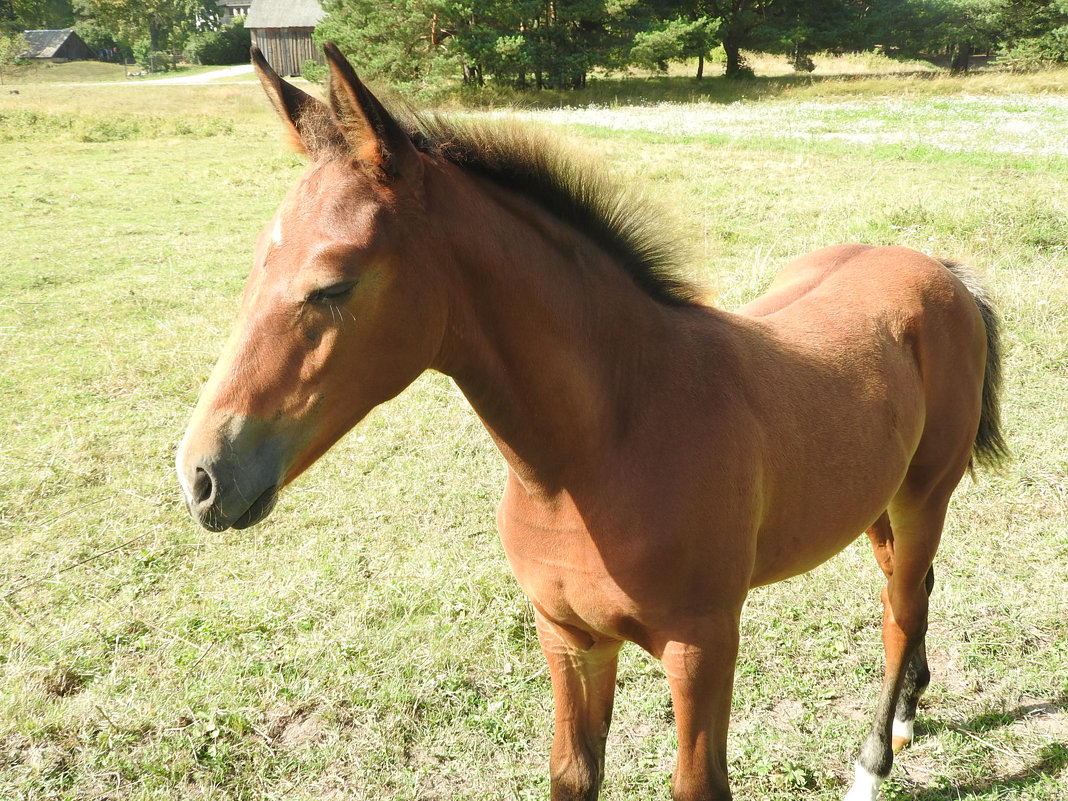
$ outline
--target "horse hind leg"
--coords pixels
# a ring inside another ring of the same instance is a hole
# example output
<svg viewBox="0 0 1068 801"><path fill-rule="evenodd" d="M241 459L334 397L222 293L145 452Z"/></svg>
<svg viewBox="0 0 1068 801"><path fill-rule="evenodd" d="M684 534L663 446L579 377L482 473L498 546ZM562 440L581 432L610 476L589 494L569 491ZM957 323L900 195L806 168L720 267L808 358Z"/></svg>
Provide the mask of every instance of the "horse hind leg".
<svg viewBox="0 0 1068 801"><path fill-rule="evenodd" d="M919 701L929 685L931 678L926 651L926 636L919 643L907 669L900 696L896 705L892 727L892 750L897 753L911 745L915 735L915 720ZM925 581L925 587L929 598L935 585L934 570L932 566L928 571Z"/></svg>
<svg viewBox="0 0 1068 801"><path fill-rule="evenodd" d="M884 613L882 634L887 664L873 723L856 762L854 783L845 801L876 801L879 787L891 770L895 750L910 741L917 702L929 681L924 639L927 627L928 600L933 584L932 563L941 534L949 493L935 503L927 493L923 505L908 504L902 492L868 532L877 560L888 579L882 593Z"/></svg>
<svg viewBox="0 0 1068 801"><path fill-rule="evenodd" d="M895 754L908 747L915 737L915 722L919 701L929 685L931 676L926 653L926 637L922 637L908 665L897 704L895 708L892 726L892 749ZM888 517L885 512L868 531L875 556L888 581L893 573L893 534ZM925 589L929 599L935 582L934 566L928 569L925 579Z"/></svg>

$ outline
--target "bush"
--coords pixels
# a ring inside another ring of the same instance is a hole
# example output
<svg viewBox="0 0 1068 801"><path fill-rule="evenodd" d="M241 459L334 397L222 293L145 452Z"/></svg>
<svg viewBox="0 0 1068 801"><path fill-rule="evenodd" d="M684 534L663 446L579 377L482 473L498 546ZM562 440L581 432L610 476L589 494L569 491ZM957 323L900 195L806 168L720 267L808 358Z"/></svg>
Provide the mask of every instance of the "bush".
<svg viewBox="0 0 1068 801"><path fill-rule="evenodd" d="M250 33L245 29L243 18L237 18L231 23L216 30L200 32L192 35L187 42L183 54L188 61L205 65L227 65L244 63L248 61L251 44Z"/></svg>
<svg viewBox="0 0 1068 801"><path fill-rule="evenodd" d="M1010 46L1003 48L997 59L998 64L1014 70L1031 70L1050 66L1054 64L1068 62L1068 25L1048 31L1040 36L1018 40Z"/></svg>
<svg viewBox="0 0 1068 801"><path fill-rule="evenodd" d="M310 82L317 83L321 83L324 79L328 72L328 68L312 59L308 59L303 62L301 66L301 74L303 78Z"/></svg>
<svg viewBox="0 0 1068 801"><path fill-rule="evenodd" d="M76 141L95 143L127 140L137 138L142 134L141 128L135 119L128 118L119 118L89 121L76 132Z"/></svg>
<svg viewBox="0 0 1068 801"><path fill-rule="evenodd" d="M152 50L148 39L142 39L132 45L133 58L143 71L148 73L169 71L175 68L175 57L168 52Z"/></svg>

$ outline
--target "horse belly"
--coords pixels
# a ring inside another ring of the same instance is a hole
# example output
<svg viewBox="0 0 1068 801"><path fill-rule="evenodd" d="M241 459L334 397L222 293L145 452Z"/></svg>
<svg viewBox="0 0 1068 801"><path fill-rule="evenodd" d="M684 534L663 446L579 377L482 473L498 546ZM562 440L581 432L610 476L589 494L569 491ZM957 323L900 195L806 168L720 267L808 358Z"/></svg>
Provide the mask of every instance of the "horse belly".
<svg viewBox="0 0 1068 801"><path fill-rule="evenodd" d="M875 522L889 501L888 496L884 501L872 503L868 510L848 517L816 522L805 527L794 524L762 530L759 542L757 559L750 586L755 587L775 583L808 572L839 553ZM876 511L870 511L877 506L881 507Z"/></svg>
<svg viewBox="0 0 1068 801"><path fill-rule="evenodd" d="M784 444L774 476L768 483L763 517L758 536L757 555L752 586L767 584L809 571L842 550L875 522L898 491L905 478L923 430L924 412L922 388L910 366L903 359L894 367L884 364L883 375L889 379L872 384L873 392L865 399L853 396L853 409L832 415L811 414L792 432L780 434Z"/></svg>

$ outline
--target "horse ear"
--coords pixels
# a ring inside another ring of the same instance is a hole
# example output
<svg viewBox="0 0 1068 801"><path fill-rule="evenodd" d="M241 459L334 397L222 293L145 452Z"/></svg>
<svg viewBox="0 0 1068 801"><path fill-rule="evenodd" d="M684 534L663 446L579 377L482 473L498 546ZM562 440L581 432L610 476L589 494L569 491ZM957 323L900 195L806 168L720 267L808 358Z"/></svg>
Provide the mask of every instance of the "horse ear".
<svg viewBox="0 0 1068 801"><path fill-rule="evenodd" d="M251 50L252 61L263 88L288 128L291 145L296 152L305 154L314 160L326 152L339 149L344 141L344 136L325 104L283 80L267 61L259 47L253 46Z"/></svg>
<svg viewBox="0 0 1068 801"><path fill-rule="evenodd" d="M337 122L359 161L380 171L387 179L396 180L402 177L415 177L421 169L421 161L409 135L359 79L351 65L334 43L328 42L323 46L330 70L329 99Z"/></svg>

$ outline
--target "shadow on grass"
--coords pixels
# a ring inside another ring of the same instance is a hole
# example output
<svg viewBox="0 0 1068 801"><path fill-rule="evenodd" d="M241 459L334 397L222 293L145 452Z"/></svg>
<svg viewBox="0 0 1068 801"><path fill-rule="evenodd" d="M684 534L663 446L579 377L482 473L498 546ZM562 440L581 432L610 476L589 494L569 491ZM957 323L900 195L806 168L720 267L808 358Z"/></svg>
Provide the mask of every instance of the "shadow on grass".
<svg viewBox="0 0 1068 801"><path fill-rule="evenodd" d="M951 784L888 796L893 799L906 798L916 801L958 801L962 798L979 798L983 797L1002 798L1006 792L1025 790L1056 776L1068 765L1068 746L1062 743L1052 743L1040 749L1037 761L1008 776L990 779L989 781L957 785Z"/></svg>
<svg viewBox="0 0 1068 801"><path fill-rule="evenodd" d="M549 90L525 92L503 88L488 87L478 90L459 90L451 97L468 107L488 107L551 108L596 105L642 105L671 102L680 103L700 102L726 104L746 100L772 99L795 93L812 94L811 90L832 89L834 94L848 94L865 84L890 84L903 81L926 82L947 77L944 72L902 70L895 72L835 74L821 75L798 74L775 76L760 76L744 79L728 79L722 76L707 77L701 80L685 76L641 77L629 76L592 79L585 89L571 91Z"/></svg>
<svg viewBox="0 0 1068 801"><path fill-rule="evenodd" d="M962 785L947 783L929 788L904 787L905 793L889 795L890 798L908 798L917 801L958 801L962 798L1001 797L1005 792L1024 790L1056 777L1068 766L1068 742L1061 738L1047 744L1038 751L1037 760L1010 775L991 778L989 780ZM1037 715L1068 712L1068 695L1062 695L1052 701L1020 705L1011 711L981 714L962 724L957 724L944 721L930 721L919 733L954 732L986 744L979 735L1006 727Z"/></svg>

